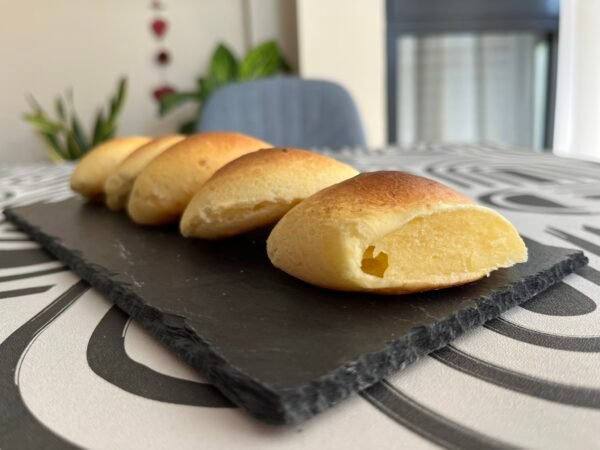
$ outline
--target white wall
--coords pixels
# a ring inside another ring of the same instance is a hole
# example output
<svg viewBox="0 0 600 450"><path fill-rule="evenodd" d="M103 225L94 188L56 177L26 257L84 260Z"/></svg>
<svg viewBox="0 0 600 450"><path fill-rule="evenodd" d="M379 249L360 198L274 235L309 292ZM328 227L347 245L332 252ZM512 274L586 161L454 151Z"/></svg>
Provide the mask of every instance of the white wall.
<svg viewBox="0 0 600 450"><path fill-rule="evenodd" d="M385 56L385 0L297 0L298 40L300 72L303 77L329 79L345 86L353 96L358 106L370 146L382 146L386 140L386 113Z"/></svg>
<svg viewBox="0 0 600 450"><path fill-rule="evenodd" d="M600 160L600 56L598 52L598 44L600 40L600 2L596 0L563 0L561 4L557 92L554 140L554 152L561 155Z"/></svg>
<svg viewBox="0 0 600 450"><path fill-rule="evenodd" d="M69 86L74 88L77 110L89 126L97 106L105 103L107 96L114 91L118 77L123 74L129 77L130 90L119 125L119 134L143 134L154 135L174 131L177 125L190 115L190 110L183 110L164 119L158 119L156 104L151 95L152 89L161 84L161 75L153 60L158 45L149 32L149 25L153 14L149 0L20 0L2 3L2 25L0 32L0 163L46 159L45 147L29 126L19 118L28 109L24 96L29 91L49 110L55 96ZM240 54L246 51L248 45L270 38L282 38L291 60L295 60L295 32L289 33L290 26L281 25L289 22L294 10L293 0L285 0L281 5L271 0L262 3L249 0L162 0L167 6L165 14L171 26L163 42L170 51L173 59L167 73L169 82L179 89L193 88L197 77L205 71L209 57L218 41L224 41ZM249 16L258 16L261 20L247 20ZM250 35L253 43L245 42Z"/></svg>

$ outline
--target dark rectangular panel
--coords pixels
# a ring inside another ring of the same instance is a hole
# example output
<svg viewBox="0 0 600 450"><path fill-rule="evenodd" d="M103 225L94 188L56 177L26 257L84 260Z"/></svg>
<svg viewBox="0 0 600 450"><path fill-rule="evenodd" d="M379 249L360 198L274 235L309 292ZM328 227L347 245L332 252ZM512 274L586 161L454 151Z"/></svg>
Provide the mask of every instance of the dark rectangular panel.
<svg viewBox="0 0 600 450"><path fill-rule="evenodd" d="M394 26L401 32L437 32L460 31L514 31L518 30L535 31L557 31L560 1L556 0L387 0L387 19L388 25Z"/></svg>
<svg viewBox="0 0 600 450"><path fill-rule="evenodd" d="M160 229L136 226L124 215L111 212L102 206L74 198L53 204L40 204L7 210L5 216L21 228L201 372L228 397L258 418L271 423L294 423L302 421L358 391L367 387L432 351L441 348L456 337L539 293L588 262L581 252L529 243L530 261L510 269L497 271L489 277L462 287L415 295L390 297L335 292L314 287L297 280L274 268L266 257L264 233L217 242L183 239L175 228Z"/></svg>

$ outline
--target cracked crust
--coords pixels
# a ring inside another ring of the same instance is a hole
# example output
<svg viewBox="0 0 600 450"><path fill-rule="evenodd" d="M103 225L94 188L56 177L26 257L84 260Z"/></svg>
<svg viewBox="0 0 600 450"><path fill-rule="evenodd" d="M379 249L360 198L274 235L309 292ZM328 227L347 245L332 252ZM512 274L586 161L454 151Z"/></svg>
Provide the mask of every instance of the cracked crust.
<svg viewBox="0 0 600 450"><path fill-rule="evenodd" d="M339 290L364 291L393 294L416 292L463 284L480 278L500 267L508 267L527 259L527 250L516 230L508 221L495 211L478 205L463 195L435 181L406 173L389 171L366 173L325 189L310 197L290 211L274 228L267 242L267 252L272 263L289 274L315 285Z"/></svg>
<svg viewBox="0 0 600 450"><path fill-rule="evenodd" d="M236 235L277 222L287 211L304 199L324 188L354 176L358 173L355 169L334 159L307 150L288 148L274 148L262 150L245 155L229 163L216 172L210 180L199 189L186 209L181 221L181 232L185 236L213 239Z"/></svg>
<svg viewBox="0 0 600 450"><path fill-rule="evenodd" d="M128 214L136 223L148 225L160 225L177 221L194 194L216 171L229 162L245 154L272 146L265 142L244 134L232 132L209 132L193 135L176 144L158 156L145 167L136 179L131 192L127 207Z"/></svg>

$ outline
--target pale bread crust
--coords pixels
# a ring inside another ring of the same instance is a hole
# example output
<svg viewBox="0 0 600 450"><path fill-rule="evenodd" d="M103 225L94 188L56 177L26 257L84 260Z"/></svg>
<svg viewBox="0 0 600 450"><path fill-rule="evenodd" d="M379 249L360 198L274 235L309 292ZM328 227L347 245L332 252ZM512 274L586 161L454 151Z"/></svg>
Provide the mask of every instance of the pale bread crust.
<svg viewBox="0 0 600 450"><path fill-rule="evenodd" d="M138 148L123 161L106 180L104 185L105 201L108 207L113 210L120 210L126 207L128 197L133 185L135 179L144 168L157 156L186 137L183 135L168 135L155 138Z"/></svg>
<svg viewBox="0 0 600 450"><path fill-rule="evenodd" d="M229 163L216 172L196 193L183 214L180 226L183 236L211 239L223 238L243 233L257 228L275 223L290 209L297 203L324 188L359 174L355 169L334 159L307 150L287 148L273 148L262 150L245 155Z"/></svg>
<svg viewBox="0 0 600 450"><path fill-rule="evenodd" d="M99 145L93 149L80 160L73 173L70 182L72 190L88 198L95 198L103 195L105 181L121 162L138 148L151 140L149 137L133 136L116 138Z"/></svg>
<svg viewBox="0 0 600 450"><path fill-rule="evenodd" d="M244 134L232 132L208 132L193 135L176 144L152 160L136 178L128 200L127 211L132 220L138 224L151 225L160 225L177 221L194 194L220 167L245 154L272 146L265 142Z"/></svg>
<svg viewBox="0 0 600 450"><path fill-rule="evenodd" d="M439 212L460 209L483 211L505 222L515 236L522 244L522 249L515 257L516 262L526 261L527 250L514 227L495 211L478 205L468 198L446 186L429 179L401 172L373 172L363 174L325 189L308 198L288 212L274 228L267 242L268 257L275 266L296 277L319 286L333 289L351 291L364 291L387 294L401 294L428 290L463 284L484 277L486 273L467 273L443 280L417 285L406 285L400 280L388 280L364 273L360 267L363 253L370 243L393 232L414 218Z"/></svg>

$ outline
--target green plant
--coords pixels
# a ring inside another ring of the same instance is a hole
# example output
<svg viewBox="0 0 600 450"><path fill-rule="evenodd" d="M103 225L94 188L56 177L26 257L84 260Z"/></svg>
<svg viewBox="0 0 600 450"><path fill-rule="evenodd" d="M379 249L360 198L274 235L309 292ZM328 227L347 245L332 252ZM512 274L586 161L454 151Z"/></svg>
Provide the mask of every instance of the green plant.
<svg viewBox="0 0 600 450"><path fill-rule="evenodd" d="M173 93L163 96L159 101L159 114L163 116L179 106L189 102L197 103L197 110L194 120L187 122L180 127L180 131L188 134L193 132L197 121L201 113L202 106L211 94L221 87L234 82L254 80L271 76L280 73L291 72L291 68L283 56L276 41L267 41L250 50L240 62L225 44L219 44L213 53L207 75L198 79L195 91Z"/></svg>
<svg viewBox="0 0 600 450"><path fill-rule="evenodd" d="M123 107L127 90L127 78L120 78L116 93L111 97L106 111L99 107L90 135L86 134L75 111L72 90L68 90L64 97L57 97L54 105L57 119L50 118L31 94L28 99L33 112L24 114L23 119L31 124L41 136L46 144L51 160L73 160L78 159L91 149L101 143L114 137L117 129L117 119Z"/></svg>

